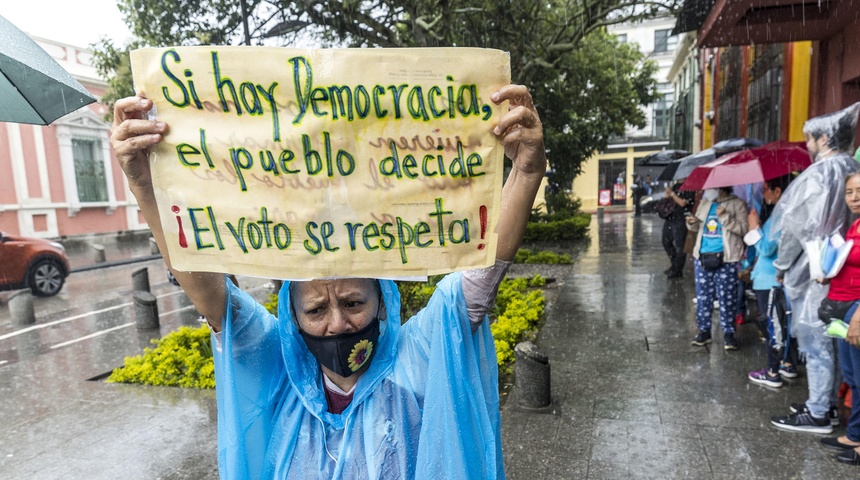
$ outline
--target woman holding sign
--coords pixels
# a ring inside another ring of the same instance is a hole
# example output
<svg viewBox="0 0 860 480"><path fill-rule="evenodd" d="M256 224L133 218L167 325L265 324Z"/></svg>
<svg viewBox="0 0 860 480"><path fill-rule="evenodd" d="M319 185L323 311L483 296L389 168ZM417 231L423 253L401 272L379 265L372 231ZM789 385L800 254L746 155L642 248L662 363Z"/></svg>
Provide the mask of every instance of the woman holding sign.
<svg viewBox="0 0 860 480"><path fill-rule="evenodd" d="M217 350L215 357L219 419L219 469L223 478L504 478L501 447L496 355L485 313L493 306L497 288L518 248L546 166L541 123L527 88L510 84L490 96L493 103L509 102L510 107L493 129L514 166L502 190L496 265L486 269L450 274L440 284L426 308L401 325L399 293L392 281L348 277L285 283L280 293L277 319L245 293L225 280L224 274L173 271L197 309L209 320ZM117 101L111 141L121 167L162 252L167 252L151 179L148 152L169 129L165 123L145 118L153 102L139 96Z"/></svg>

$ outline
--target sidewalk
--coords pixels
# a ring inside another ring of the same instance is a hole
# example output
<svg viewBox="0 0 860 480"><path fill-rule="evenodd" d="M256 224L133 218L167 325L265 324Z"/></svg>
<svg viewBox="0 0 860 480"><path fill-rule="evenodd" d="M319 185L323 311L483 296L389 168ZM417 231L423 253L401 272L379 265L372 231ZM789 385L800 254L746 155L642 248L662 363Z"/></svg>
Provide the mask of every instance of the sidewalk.
<svg viewBox="0 0 860 480"><path fill-rule="evenodd" d="M626 478L669 479L697 479L774 478L829 479L857 477L860 470L838 463L818 443L820 436L779 431L770 425L770 416L788 413L789 403L805 401L807 392L804 376L777 390L750 384L745 375L766 365L765 346L758 341L754 325L746 324L740 330L741 350L726 353L715 321L715 342L707 348L693 347L690 342L695 333L691 265L682 280L667 280L662 272L669 264L659 239L663 221L653 214L634 219L629 215L605 215L599 225L597 216L592 217L591 244L574 265L540 333L537 344L551 360L553 412L546 414L527 413L516 407L516 386L502 411L502 429L507 472L510 479L615 479Z"/></svg>

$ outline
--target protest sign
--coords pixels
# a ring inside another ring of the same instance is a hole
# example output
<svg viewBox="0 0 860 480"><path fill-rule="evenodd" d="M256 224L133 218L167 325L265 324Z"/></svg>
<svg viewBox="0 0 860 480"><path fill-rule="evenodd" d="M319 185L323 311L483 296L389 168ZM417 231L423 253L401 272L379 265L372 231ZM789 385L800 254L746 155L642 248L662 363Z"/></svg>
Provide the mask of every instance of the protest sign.
<svg viewBox="0 0 860 480"><path fill-rule="evenodd" d="M306 50L264 47L204 47L145 48L131 53L135 89L154 102L156 118L169 124L169 131L150 156L155 193L172 265L179 270L225 272L276 278L315 278L331 276L406 276L429 275L491 265L495 258L504 148L491 133L508 106L493 105L489 95L510 82L509 55L497 50L456 48L424 49L328 49Z"/></svg>

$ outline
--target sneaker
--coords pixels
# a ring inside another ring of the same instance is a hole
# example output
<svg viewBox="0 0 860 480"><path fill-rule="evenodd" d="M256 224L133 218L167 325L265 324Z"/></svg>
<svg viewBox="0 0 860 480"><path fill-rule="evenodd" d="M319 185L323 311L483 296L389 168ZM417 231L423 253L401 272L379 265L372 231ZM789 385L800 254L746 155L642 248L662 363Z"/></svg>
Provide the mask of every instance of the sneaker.
<svg viewBox="0 0 860 480"><path fill-rule="evenodd" d="M781 377L778 373L774 376L771 376L767 368L757 371L748 373L749 380L754 383L770 387L779 388L783 385Z"/></svg>
<svg viewBox="0 0 860 480"><path fill-rule="evenodd" d="M782 377L787 378L793 379L798 377L799 375L796 365L788 365L781 363L779 368L779 372Z"/></svg>
<svg viewBox="0 0 860 480"><path fill-rule="evenodd" d="M832 426L836 427L840 425L840 419L838 409L835 405L830 407L827 414L827 418L829 419ZM808 412L808 408L806 407L805 403L792 403L789 408L791 413L804 412Z"/></svg>
<svg viewBox="0 0 860 480"><path fill-rule="evenodd" d="M772 417L771 422L775 427L783 430L821 434L829 434L833 432L833 427L827 417L817 418L812 415L804 406L804 410L796 412L786 416L776 416Z"/></svg>
<svg viewBox="0 0 860 480"><path fill-rule="evenodd" d="M724 349L728 351L733 351L739 349L739 343L735 338L733 334L725 334L724 339Z"/></svg>
<svg viewBox="0 0 860 480"><path fill-rule="evenodd" d="M698 335L693 339L692 344L696 346L703 346L709 343L711 343L712 339L711 333L707 331L699 331Z"/></svg>

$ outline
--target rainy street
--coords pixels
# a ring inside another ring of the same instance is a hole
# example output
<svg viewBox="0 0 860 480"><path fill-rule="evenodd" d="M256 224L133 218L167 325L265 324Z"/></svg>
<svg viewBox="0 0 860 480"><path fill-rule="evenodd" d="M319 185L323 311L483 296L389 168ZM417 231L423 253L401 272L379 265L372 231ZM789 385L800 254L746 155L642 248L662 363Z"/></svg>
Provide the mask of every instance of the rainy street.
<svg viewBox="0 0 860 480"><path fill-rule="evenodd" d="M592 238L578 250L576 263L557 279L556 296L537 342L551 361L553 407L545 413L528 412L516 407L517 387L510 394L502 410L505 463L510 479L721 478L840 478L854 471L837 463L818 444L818 435L780 432L770 426L769 417L786 411L789 403L805 400L806 384L803 376L778 390L749 384L746 373L762 366L766 355L752 324L740 329L741 350L725 353L718 339L710 348L692 347L694 290L688 269L683 280L667 280L662 272L668 262L660 244L661 220L652 214L636 219L623 212L592 217ZM29 327L11 326L7 304L0 306L0 415L0 478L182 479L217 478L215 392L173 388L107 384L97 379L122 363L123 356L138 354L153 335L136 331L130 297L130 273L147 266L160 313L161 336L181 325L197 325L197 314L180 289L167 283L162 260L151 261L74 273L59 296L37 300L37 324ZM240 283L260 300L268 290L265 280L240 277Z"/></svg>

